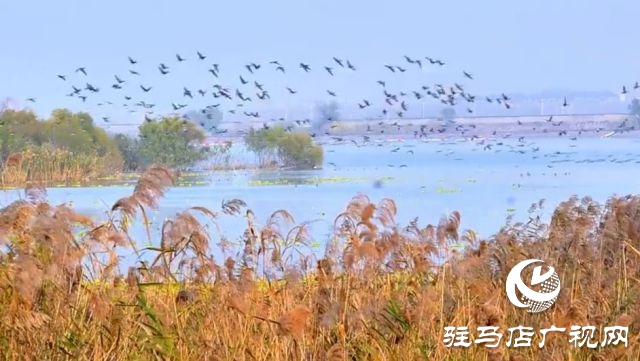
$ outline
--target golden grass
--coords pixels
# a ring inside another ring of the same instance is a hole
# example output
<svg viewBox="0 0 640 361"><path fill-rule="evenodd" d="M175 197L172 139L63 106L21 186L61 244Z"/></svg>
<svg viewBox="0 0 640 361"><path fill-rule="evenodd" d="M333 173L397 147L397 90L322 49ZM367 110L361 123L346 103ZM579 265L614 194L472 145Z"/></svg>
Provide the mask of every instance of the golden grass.
<svg viewBox="0 0 640 361"><path fill-rule="evenodd" d="M75 154L67 150L50 148L43 146L12 154L8 156L0 170L0 178L2 187L21 185L31 182L46 183L80 183L94 180L109 173L108 169L114 166L104 158L89 154Z"/></svg>
<svg viewBox="0 0 640 361"><path fill-rule="evenodd" d="M310 242L307 223L297 224L287 210L278 210L260 226L244 202L237 200L224 201L219 211L194 206L164 223L158 247L138 249L127 233L128 226L138 215L145 219L146 209L153 208L175 176L168 170L154 166L141 176L132 194L115 202L106 220L98 223L64 205L48 205L44 189L32 187L25 191L29 197L0 210L0 245L7 247L0 255L0 355L7 360L518 360L638 360L640 356L640 212L640 197L612 198L604 207L587 199L571 199L557 207L548 226L537 217L541 204L533 205L529 223L509 223L492 239L479 240L474 232L459 230L461 215L458 211L432 225L420 226L417 218L404 228L395 224L396 204L388 198L375 203L362 194L353 198L335 221L335 233L323 258L318 260L305 250ZM629 326L629 348L610 346L602 349L574 348L568 344L568 335L548 335L544 349L537 348L538 335L530 348L497 347L446 348L443 342L444 326L499 326L502 331L520 325L542 328L581 325L609 326L616 324ZM509 305L503 287L508 272L518 261L538 257L557 267L563 287L558 300L548 312L533 315ZM202 216L218 227L219 213L246 216L247 226L240 254L215 262L210 245L215 244L226 254L231 256L230 243L205 227ZM131 248L136 252L155 253L154 260L131 267L125 275L119 274L116 248ZM467 246L463 252L453 246L461 241Z"/></svg>

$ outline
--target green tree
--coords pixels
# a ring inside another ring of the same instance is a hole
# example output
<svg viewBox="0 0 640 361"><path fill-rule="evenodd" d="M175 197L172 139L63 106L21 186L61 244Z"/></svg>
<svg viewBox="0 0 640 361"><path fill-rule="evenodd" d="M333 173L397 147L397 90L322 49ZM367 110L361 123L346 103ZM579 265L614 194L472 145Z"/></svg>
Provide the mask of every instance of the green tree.
<svg viewBox="0 0 640 361"><path fill-rule="evenodd" d="M197 162L207 158L206 151L199 147L198 143L203 140L205 136L202 130L197 126L178 117L167 117L159 121L147 122L140 126L139 143L139 152L140 158L146 167L151 164L157 164L173 168L182 169L191 166Z"/></svg>
<svg viewBox="0 0 640 361"><path fill-rule="evenodd" d="M261 165L265 165L274 162L280 162L282 166L306 169L321 165L323 160L323 152L321 147L313 143L313 139L307 134L303 133L289 133L282 127L270 127L272 128L257 130L251 129L245 137L245 142L248 149L256 154Z"/></svg>
<svg viewBox="0 0 640 361"><path fill-rule="evenodd" d="M140 158L139 151L139 143L138 139L129 136L124 134L115 134L114 139L123 158L124 164L124 170L129 171L137 171L142 169L142 162Z"/></svg>

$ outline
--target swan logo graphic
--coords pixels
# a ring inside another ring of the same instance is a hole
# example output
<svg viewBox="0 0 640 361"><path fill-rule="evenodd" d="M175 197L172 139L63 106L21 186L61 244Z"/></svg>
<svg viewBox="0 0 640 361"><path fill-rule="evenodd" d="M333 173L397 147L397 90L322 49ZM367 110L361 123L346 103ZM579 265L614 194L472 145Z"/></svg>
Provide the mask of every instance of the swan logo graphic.
<svg viewBox="0 0 640 361"><path fill-rule="evenodd" d="M520 308L526 308L528 313L537 313L542 312L550 308L556 301L561 288L560 281L557 273L553 267L549 266L546 272L542 275L542 266L537 266L533 269L533 273L529 285L524 283L521 276L524 269L528 266L534 263L544 263L544 261L535 259L529 259L519 263L509 272L506 282L506 290L508 298L513 305ZM520 300L516 293L516 289L523 295Z"/></svg>

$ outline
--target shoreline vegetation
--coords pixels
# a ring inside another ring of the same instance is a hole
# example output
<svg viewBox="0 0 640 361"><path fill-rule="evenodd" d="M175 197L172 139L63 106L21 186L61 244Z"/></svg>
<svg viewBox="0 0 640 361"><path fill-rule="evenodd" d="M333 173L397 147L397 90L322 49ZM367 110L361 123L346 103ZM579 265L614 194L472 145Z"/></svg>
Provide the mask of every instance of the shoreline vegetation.
<svg viewBox="0 0 640 361"><path fill-rule="evenodd" d="M257 220L241 199L226 200L218 210L194 206L163 222L161 238L145 241L153 246L140 249L145 240L131 240L128 229L132 222L146 222L146 213L158 207L158 201L175 183L175 171L153 165L140 176L131 195L115 200L105 219L96 220L74 211L70 206L47 204L45 187L26 187L25 198L0 210L0 353L5 359L148 360L514 360L638 360L640 352L640 197L612 197L603 205L586 198L571 198L557 206L548 225L539 221L544 202L531 205L529 222L518 224L507 218L505 226L491 238L480 240L472 230L460 230L461 213L455 211L432 224L420 224L417 218L406 225L395 224L396 204L392 199L372 200L362 194L355 195L335 219L333 236L328 241L325 256L317 260L309 250L308 223L298 223L286 209L276 210L267 220ZM532 347L506 347L507 333L495 349L477 345L447 348L443 341L445 326L468 326L473 336L477 326L496 326L502 332L519 325L537 329L595 325L594 340L601 340L602 326L629 326L628 345L573 348L568 333L550 333L540 349L541 334L533 336ZM509 304L504 287L509 270L523 259L541 259L556 267L562 287L558 299L549 311L532 315ZM247 219L242 245L234 247L205 222L213 222L218 228L221 213ZM148 258L121 272L116 251L124 250ZM211 247L219 247L225 259L215 259Z"/></svg>
<svg viewBox="0 0 640 361"><path fill-rule="evenodd" d="M231 159L231 150L234 140L206 146L201 145L206 136L202 127L179 117L168 117L144 122L139 128L139 134L135 137L124 134L109 134L102 128L96 125L88 113L74 113L65 109L55 109L47 120L38 119L32 111L0 110L0 185L3 189L21 187L28 184L77 186L101 184L108 180L121 180L132 174L140 174L152 164L156 164L184 171L195 167L206 170L291 169L310 169L322 165L322 148L315 144L308 134L287 132L281 127L251 131L244 141L249 151L255 153L258 159L258 164L241 163Z"/></svg>

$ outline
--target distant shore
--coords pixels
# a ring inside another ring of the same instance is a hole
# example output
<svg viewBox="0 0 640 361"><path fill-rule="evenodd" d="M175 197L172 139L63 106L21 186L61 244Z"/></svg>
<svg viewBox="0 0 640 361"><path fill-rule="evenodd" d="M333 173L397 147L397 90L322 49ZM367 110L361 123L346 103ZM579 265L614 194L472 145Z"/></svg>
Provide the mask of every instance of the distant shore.
<svg viewBox="0 0 640 361"><path fill-rule="evenodd" d="M578 137L627 137L640 135L640 119L627 114L597 114L593 115L559 115L503 117L459 117L447 122L436 118L412 119L383 119L336 121L326 123L322 128L314 130L309 127L294 127L295 131L311 133L319 142L336 141L340 142L340 138L349 139L366 138L370 140L391 139L411 140L412 139L433 140L505 138L547 138L563 136L571 138ZM210 138L221 141L224 139L238 141L243 137L241 129L221 135L215 135ZM289 125L285 122L271 122L267 126ZM261 127L262 123L251 126Z"/></svg>

